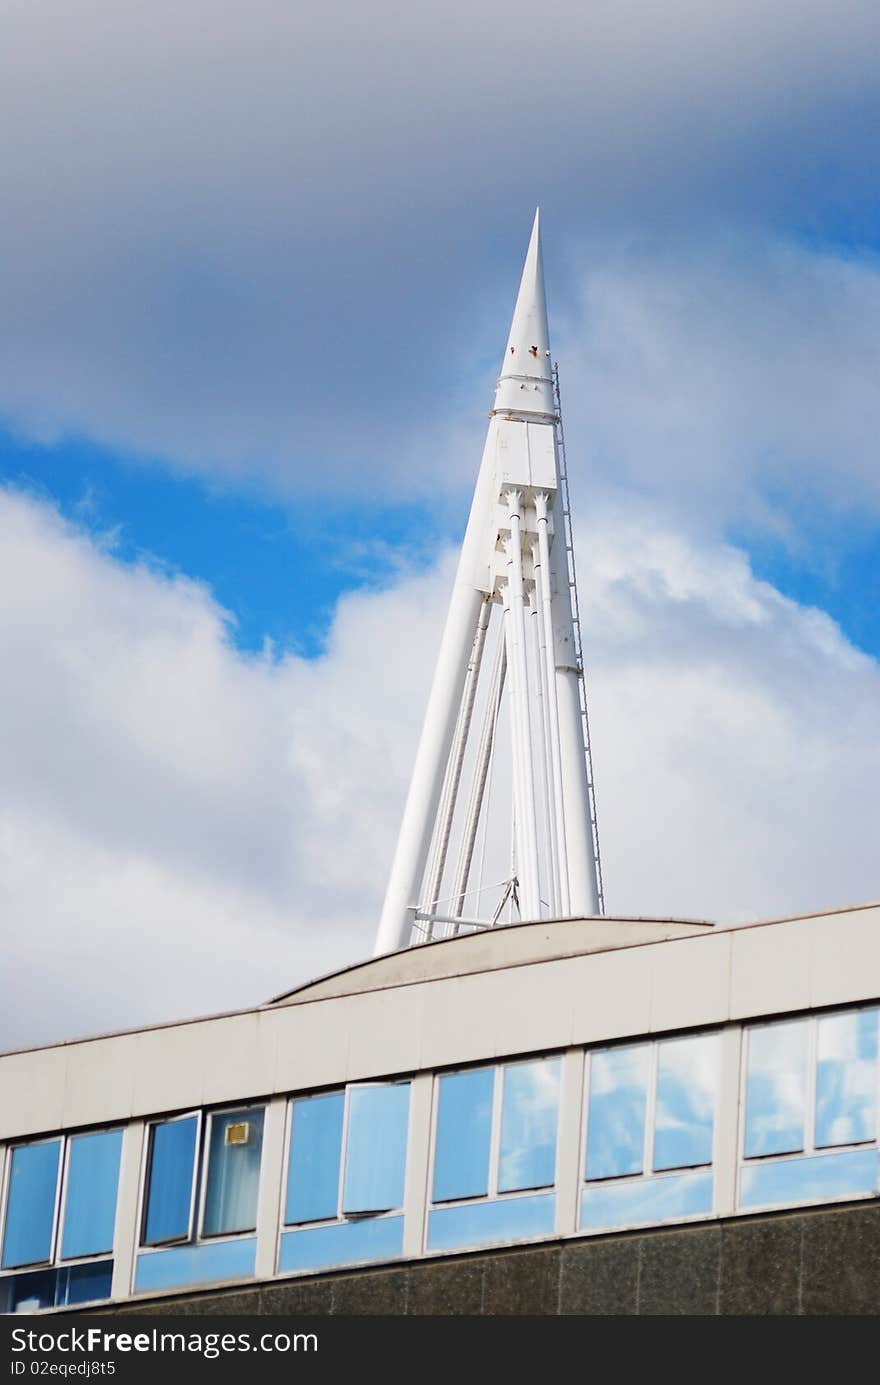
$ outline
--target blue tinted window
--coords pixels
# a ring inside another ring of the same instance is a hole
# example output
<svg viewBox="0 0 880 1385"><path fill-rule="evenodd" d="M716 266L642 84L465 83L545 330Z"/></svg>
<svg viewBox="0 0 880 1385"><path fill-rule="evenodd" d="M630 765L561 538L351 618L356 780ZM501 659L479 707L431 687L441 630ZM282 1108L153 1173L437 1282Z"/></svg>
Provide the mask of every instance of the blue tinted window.
<svg viewBox="0 0 880 1385"><path fill-rule="evenodd" d="M112 1251L122 1133L120 1129L76 1136L70 1140L69 1147L61 1257L67 1259L87 1256Z"/></svg>
<svg viewBox="0 0 880 1385"><path fill-rule="evenodd" d="M428 1249L433 1250L450 1250L485 1244L552 1235L554 1231L556 1199L554 1194L544 1193L530 1196L494 1199L454 1206L437 1207L429 1212Z"/></svg>
<svg viewBox="0 0 880 1385"><path fill-rule="evenodd" d="M745 1166L742 1171L740 1207L754 1207L809 1201L816 1201L878 1192L878 1155L876 1149L867 1148L788 1159L765 1161Z"/></svg>
<svg viewBox="0 0 880 1385"><path fill-rule="evenodd" d="M344 1092L334 1093L295 1100L292 1104L292 1122L285 1219L288 1224L335 1218L338 1210L339 1181L344 1102Z"/></svg>
<svg viewBox="0 0 880 1385"><path fill-rule="evenodd" d="M440 1080L433 1190L433 1200L437 1202L485 1195L488 1191L489 1161L495 1069L487 1068L443 1075Z"/></svg>
<svg viewBox="0 0 880 1385"><path fill-rule="evenodd" d="M876 1009L825 1016L818 1020L817 1051L815 1145L824 1147L874 1140L876 1130L876 1114L878 1015Z"/></svg>
<svg viewBox="0 0 880 1385"><path fill-rule="evenodd" d="M500 1160L498 1186L500 1192L549 1186L554 1183L555 1174L560 1078L560 1060L556 1058L507 1065L504 1070Z"/></svg>
<svg viewBox="0 0 880 1385"><path fill-rule="evenodd" d="M748 1033L748 1043L744 1153L747 1157L798 1151L804 1148L808 1022L799 1020L752 1027Z"/></svg>
<svg viewBox="0 0 880 1385"><path fill-rule="evenodd" d="M400 1207L403 1201L407 1143L410 1083L395 1084L350 1088L343 1209L347 1213L384 1211Z"/></svg>
<svg viewBox="0 0 880 1385"><path fill-rule="evenodd" d="M188 1237L190 1232L192 1190L198 1127L197 1116L153 1125L151 1133L148 1192L143 1243L149 1245Z"/></svg>
<svg viewBox="0 0 880 1385"><path fill-rule="evenodd" d="M74 1305L109 1298L111 1293L113 1261L109 1260L61 1268L57 1271L58 1281L56 1301L58 1305Z"/></svg>
<svg viewBox="0 0 880 1385"><path fill-rule="evenodd" d="M588 1115L586 1177L596 1179L642 1172L650 1049L643 1046L595 1051L590 1057L590 1090Z"/></svg>
<svg viewBox="0 0 880 1385"><path fill-rule="evenodd" d="M51 1254L61 1140L17 1147L12 1151L2 1255L2 1268L10 1268L48 1261Z"/></svg>
<svg viewBox="0 0 880 1385"><path fill-rule="evenodd" d="M4 1314L32 1312L44 1308L56 1307L57 1281L58 1271L53 1269L42 1269L6 1276L0 1279L0 1313Z"/></svg>
<svg viewBox="0 0 880 1385"><path fill-rule="evenodd" d="M206 1192L202 1233L207 1236L237 1233L254 1229L256 1225L264 1114L263 1109L247 1109L216 1114L212 1117Z"/></svg>
<svg viewBox="0 0 880 1385"><path fill-rule="evenodd" d="M69 1306L110 1299L113 1268L113 1260L100 1260L82 1264L15 1274L0 1278L0 1313L24 1313L46 1308Z"/></svg>
<svg viewBox="0 0 880 1385"><path fill-rule="evenodd" d="M279 1272L285 1272L321 1269L353 1263L396 1258L402 1254L403 1216L391 1216L339 1222L330 1225L306 1227L282 1234L279 1258Z"/></svg>
<svg viewBox="0 0 880 1385"><path fill-rule="evenodd" d="M239 1238L232 1240L218 1240L177 1246L138 1255L135 1274L135 1290L139 1292L232 1279L242 1279L253 1275L255 1270L256 1238Z"/></svg>
<svg viewBox="0 0 880 1385"><path fill-rule="evenodd" d="M653 1166L656 1171L711 1163L712 1159L718 1064L718 1044L716 1035L699 1035L664 1042L659 1045L658 1054Z"/></svg>
<svg viewBox="0 0 880 1385"><path fill-rule="evenodd" d="M641 1178L615 1183L603 1183L586 1187L582 1195L581 1228L585 1230L601 1230L710 1214L712 1210L713 1184L711 1171Z"/></svg>

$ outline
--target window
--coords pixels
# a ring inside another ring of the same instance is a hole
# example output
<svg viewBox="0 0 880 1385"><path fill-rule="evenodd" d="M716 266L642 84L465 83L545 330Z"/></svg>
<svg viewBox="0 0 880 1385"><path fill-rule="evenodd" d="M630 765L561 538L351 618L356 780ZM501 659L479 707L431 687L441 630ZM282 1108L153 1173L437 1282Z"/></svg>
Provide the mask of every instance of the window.
<svg viewBox="0 0 880 1385"><path fill-rule="evenodd" d="M290 1104L290 1130L284 1223L289 1229L282 1235L278 1270L289 1272L399 1256L402 1252L404 1194L409 1115L410 1082L353 1085L343 1090L296 1098Z"/></svg>
<svg viewBox="0 0 880 1385"><path fill-rule="evenodd" d="M739 1199L741 1207L761 1207L875 1193L878 1189L877 1120L878 1044L878 1010L865 1008L753 1026L746 1030L745 1077L745 1109Z"/></svg>
<svg viewBox="0 0 880 1385"><path fill-rule="evenodd" d="M597 1230L708 1214L712 1210L712 1169L715 1116L718 1090L719 1044L716 1033L592 1051L588 1056L585 1184L581 1199L581 1228Z"/></svg>
<svg viewBox="0 0 880 1385"><path fill-rule="evenodd" d="M361 1085L328 1094L300 1098L291 1102L291 1128L285 1222L291 1224L337 1219L347 1215L379 1214L401 1207L403 1199L410 1083Z"/></svg>
<svg viewBox="0 0 880 1385"><path fill-rule="evenodd" d="M264 1116L264 1107L250 1107L233 1110L186 1114L149 1125L140 1236L142 1250L137 1259L135 1289L141 1291L220 1279L246 1277L254 1272L255 1238Z"/></svg>
<svg viewBox="0 0 880 1385"><path fill-rule="evenodd" d="M561 1060L551 1057L443 1074L436 1081L436 1124L427 1245L431 1251L551 1234L555 1226L555 1184Z"/></svg>
<svg viewBox="0 0 880 1385"><path fill-rule="evenodd" d="M13 1146L8 1152L0 1269L0 1312L20 1312L110 1298L113 1243L122 1131L118 1129L89 1132Z"/></svg>

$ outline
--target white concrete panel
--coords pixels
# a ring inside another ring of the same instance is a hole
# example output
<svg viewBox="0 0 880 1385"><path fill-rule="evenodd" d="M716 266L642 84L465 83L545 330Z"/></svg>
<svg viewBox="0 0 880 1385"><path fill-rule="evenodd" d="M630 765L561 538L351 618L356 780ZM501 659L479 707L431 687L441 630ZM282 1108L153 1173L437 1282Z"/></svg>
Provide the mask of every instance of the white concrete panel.
<svg viewBox="0 0 880 1385"><path fill-rule="evenodd" d="M499 1057L523 1053L564 1048L571 1045L575 996L574 979L569 965L563 961L539 965L516 967L484 979L490 983L481 1000L478 996L475 1003L488 1005L497 1015L497 1034L494 1054Z"/></svg>
<svg viewBox="0 0 880 1385"><path fill-rule="evenodd" d="M465 977L432 984L426 987L422 1025L421 1066L426 1067L453 1065L480 1057L493 1058L500 1028L499 1015L492 1013L487 986L497 980L498 972L480 977Z"/></svg>
<svg viewBox="0 0 880 1385"><path fill-rule="evenodd" d="M880 997L880 907L818 917L800 927L811 928L813 939L810 986L810 1005L822 1006Z"/></svg>
<svg viewBox="0 0 880 1385"><path fill-rule="evenodd" d="M0 1139L53 1131L61 1128L67 1060L67 1047L54 1048L9 1055L0 1062Z"/></svg>
<svg viewBox="0 0 880 1385"><path fill-rule="evenodd" d="M257 1279L269 1278L276 1273L278 1240L280 1228L287 1102L283 1097L268 1103L265 1113L256 1230L257 1240L255 1275Z"/></svg>
<svg viewBox="0 0 880 1385"><path fill-rule="evenodd" d="M133 1108L136 1115L146 1115L185 1109L202 1105L205 1071L210 1057L214 1062L222 1059L223 1047L221 1035L222 1026L229 1021L219 1020L145 1031L139 1034L136 1052Z"/></svg>
<svg viewBox="0 0 880 1385"><path fill-rule="evenodd" d="M274 1090L281 1093L298 1091L313 1087L336 1085L344 1082L347 1068L349 1036L344 1007L332 1002L319 1002L311 1004L263 1012L268 1032L276 1034Z"/></svg>
<svg viewBox="0 0 880 1385"><path fill-rule="evenodd" d="M736 1019L784 1012L808 1007L810 991L810 956L812 945L812 928L810 922L794 921L777 924L752 926L734 930L730 934L732 943L730 1018Z"/></svg>
<svg viewBox="0 0 880 1385"><path fill-rule="evenodd" d="M566 1051L563 1059L556 1175L556 1233L561 1236L573 1234L577 1231L581 1182L582 1136L584 1120L584 1084L585 1062L583 1050L578 1047Z"/></svg>
<svg viewBox="0 0 880 1385"><path fill-rule="evenodd" d="M135 1120L124 1129L120 1166L114 1239L114 1258L111 1296L114 1300L127 1297L131 1293L138 1231L138 1214L140 1195L140 1176L143 1163L145 1124Z"/></svg>
<svg viewBox="0 0 880 1385"><path fill-rule="evenodd" d="M70 1045L67 1050L67 1067L61 1124L66 1128L116 1121L130 1117L133 1109L134 1077L139 1036L135 1033Z"/></svg>
<svg viewBox="0 0 880 1385"><path fill-rule="evenodd" d="M652 965L651 1032L661 1032L684 1027L712 1024L727 1020L729 1016L732 934L728 932L649 948Z"/></svg>
<svg viewBox="0 0 880 1385"><path fill-rule="evenodd" d="M571 1041L573 994L569 962L529 966L433 984L426 994L421 1062L425 1066L441 1066L493 1057L566 1047Z"/></svg>
<svg viewBox="0 0 880 1385"><path fill-rule="evenodd" d="M732 1023L722 1030L719 1072L719 1084L714 1141L714 1213L719 1216L730 1215L735 1211L739 1142L741 1069L743 1028Z"/></svg>
<svg viewBox="0 0 880 1385"><path fill-rule="evenodd" d="M650 1032L652 976L655 947L648 946L622 951L602 953L575 959L567 964L571 976L574 997L572 1043L595 1043L626 1036L644 1034Z"/></svg>
<svg viewBox="0 0 880 1385"><path fill-rule="evenodd" d="M426 1212L428 1189L434 1079L432 1073L423 1073L414 1078L411 1090L409 1127L404 1204L404 1232L403 1253L405 1258L422 1255L424 1248Z"/></svg>
<svg viewBox="0 0 880 1385"><path fill-rule="evenodd" d="M349 1037L346 1071L347 1080L354 1081L385 1074L408 1073L418 1069L425 987L400 987L390 992L350 996L344 1008L344 1021Z"/></svg>
<svg viewBox="0 0 880 1385"><path fill-rule="evenodd" d="M273 1090L277 1041L277 1028L268 1022L265 1012L258 1012L248 1015L233 1016L216 1023L214 1034L209 1038L202 1099L205 1103L226 1103L268 1094Z"/></svg>

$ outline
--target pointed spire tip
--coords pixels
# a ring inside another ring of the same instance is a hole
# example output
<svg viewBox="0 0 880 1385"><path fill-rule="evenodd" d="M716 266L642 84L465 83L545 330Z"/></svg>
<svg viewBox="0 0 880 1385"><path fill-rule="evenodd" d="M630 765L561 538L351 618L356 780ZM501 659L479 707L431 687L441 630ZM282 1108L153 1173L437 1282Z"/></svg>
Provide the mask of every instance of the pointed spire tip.
<svg viewBox="0 0 880 1385"><path fill-rule="evenodd" d="M555 407L552 395L552 378L540 235L540 207L536 207L535 216L529 242L495 400L495 412L508 411L554 417Z"/></svg>

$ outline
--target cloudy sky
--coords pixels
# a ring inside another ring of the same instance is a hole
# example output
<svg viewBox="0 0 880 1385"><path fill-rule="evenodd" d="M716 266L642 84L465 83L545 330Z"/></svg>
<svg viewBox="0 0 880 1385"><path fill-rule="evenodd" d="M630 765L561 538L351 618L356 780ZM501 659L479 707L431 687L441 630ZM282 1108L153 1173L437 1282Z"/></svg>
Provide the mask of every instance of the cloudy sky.
<svg viewBox="0 0 880 1385"><path fill-rule="evenodd" d="M562 371L609 910L744 920L880 898L880 786L880 10L874 0L615 0L422 4L179 0L0 0L0 928L2 935L0 1049L251 1003L370 952L446 599L533 211L541 203L552 335Z"/></svg>

